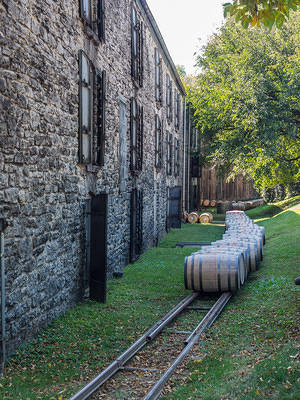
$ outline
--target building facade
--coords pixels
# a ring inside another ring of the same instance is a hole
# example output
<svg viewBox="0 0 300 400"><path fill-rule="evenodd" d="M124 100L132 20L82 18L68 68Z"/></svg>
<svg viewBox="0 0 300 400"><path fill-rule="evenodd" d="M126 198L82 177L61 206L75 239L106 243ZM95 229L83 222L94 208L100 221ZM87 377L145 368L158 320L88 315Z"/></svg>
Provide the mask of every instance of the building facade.
<svg viewBox="0 0 300 400"><path fill-rule="evenodd" d="M86 294L102 302L105 297L105 280L118 273L150 246L154 246L173 223L171 210L175 193L179 202L183 178L184 89L152 14L144 0L44 0L5 0L0 3L1 35L1 67L0 86L1 94L0 213L8 225L4 233L5 299L4 309L6 338L2 337L7 353L13 352L20 344L29 339L54 318L70 308Z"/></svg>

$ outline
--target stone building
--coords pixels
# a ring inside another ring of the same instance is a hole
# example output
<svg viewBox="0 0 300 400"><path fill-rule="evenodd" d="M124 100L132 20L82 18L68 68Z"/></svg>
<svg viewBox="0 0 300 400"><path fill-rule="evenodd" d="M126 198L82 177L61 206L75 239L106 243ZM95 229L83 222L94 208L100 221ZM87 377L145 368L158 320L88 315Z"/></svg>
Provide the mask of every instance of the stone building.
<svg viewBox="0 0 300 400"><path fill-rule="evenodd" d="M176 225L183 175L182 169L184 112L183 108L184 90L166 46L145 0L3 0L0 4L1 39L0 101L2 111L0 115L1 136L0 171L0 211L8 226L4 233L5 255L2 259L6 275L3 309L5 316L1 322L7 336L2 338L2 348L11 353L53 319L88 294L95 299L103 301L105 296L105 277L110 278L150 246L154 246L165 233L168 226Z"/></svg>

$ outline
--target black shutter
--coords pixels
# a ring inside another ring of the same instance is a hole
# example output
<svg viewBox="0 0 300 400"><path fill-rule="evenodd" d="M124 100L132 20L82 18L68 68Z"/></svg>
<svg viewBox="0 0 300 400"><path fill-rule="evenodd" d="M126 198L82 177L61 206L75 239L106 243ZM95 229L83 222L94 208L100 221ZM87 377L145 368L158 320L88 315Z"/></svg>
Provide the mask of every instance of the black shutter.
<svg viewBox="0 0 300 400"><path fill-rule="evenodd" d="M104 40L105 38L105 15L104 0L98 0L97 18L98 32L98 37L100 40Z"/></svg>
<svg viewBox="0 0 300 400"><path fill-rule="evenodd" d="M177 187L169 188L168 205L169 210L168 221L168 225L166 225L170 228L181 228L181 187Z"/></svg>
<svg viewBox="0 0 300 400"><path fill-rule="evenodd" d="M140 106L138 108L138 121L137 140L137 170L142 170L143 156L143 108L144 107Z"/></svg>
<svg viewBox="0 0 300 400"><path fill-rule="evenodd" d="M141 88L143 85L143 46L143 24L141 21L139 24L139 63L139 73L138 77L139 85Z"/></svg>
<svg viewBox="0 0 300 400"><path fill-rule="evenodd" d="M137 121L137 105L136 101L133 97L131 100L130 109L130 170L135 172L136 168L137 160L136 161L137 153L136 149L137 137L138 124Z"/></svg>
<svg viewBox="0 0 300 400"><path fill-rule="evenodd" d="M131 207L130 230L130 262L134 262L142 252L143 242L143 194L142 190L133 189L131 193Z"/></svg>
<svg viewBox="0 0 300 400"><path fill-rule="evenodd" d="M104 165L104 155L105 133L105 103L106 81L106 75L105 71L97 70L97 140L96 163L99 165Z"/></svg>
<svg viewBox="0 0 300 400"><path fill-rule="evenodd" d="M91 199L91 212L90 235L90 298L100 302L105 302L106 298L106 283L107 261L107 251L106 247L107 237L106 231L107 223L107 194L100 194Z"/></svg>

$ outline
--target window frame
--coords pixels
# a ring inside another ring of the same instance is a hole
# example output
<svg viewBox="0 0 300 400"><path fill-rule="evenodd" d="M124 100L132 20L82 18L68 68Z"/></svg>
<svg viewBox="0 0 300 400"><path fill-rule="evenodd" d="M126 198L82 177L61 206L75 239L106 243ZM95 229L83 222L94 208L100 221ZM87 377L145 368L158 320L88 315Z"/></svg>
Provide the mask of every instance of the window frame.
<svg viewBox="0 0 300 400"><path fill-rule="evenodd" d="M131 75L136 86L143 87L143 22L138 18L138 14L136 9L132 3L131 12Z"/></svg>
<svg viewBox="0 0 300 400"><path fill-rule="evenodd" d="M170 77L169 74L167 74L166 79L166 96L167 114L167 118L168 122L172 122L173 118L172 101L172 82Z"/></svg>
<svg viewBox="0 0 300 400"><path fill-rule="evenodd" d="M158 114L156 114L155 117L155 168L159 171L162 167L162 135L162 122Z"/></svg>
<svg viewBox="0 0 300 400"><path fill-rule="evenodd" d="M155 49L155 56L154 54L155 60L155 96L156 102L160 105L162 105L163 98L162 87L162 59L160 56L159 50L156 47Z"/></svg>
<svg viewBox="0 0 300 400"><path fill-rule="evenodd" d="M135 98L131 98L130 107L130 171L133 173L137 173L142 170L143 160L143 107L139 104Z"/></svg>
<svg viewBox="0 0 300 400"><path fill-rule="evenodd" d="M172 176L173 172L173 165L172 161L173 155L172 143L173 139L173 135L169 132L167 134L167 171L166 171L168 176Z"/></svg>
<svg viewBox="0 0 300 400"><path fill-rule="evenodd" d="M96 69L95 67L87 55L83 50L79 50L79 121L78 144L78 157L79 163L86 165L93 165L104 166L105 136L105 124L106 84L106 73L104 70ZM83 88L88 88L87 116L83 116L85 111L83 101ZM83 75L83 60L84 58L88 69L89 82L85 82ZM85 154L84 147L84 140L88 140L88 155ZM88 120L88 126L84 126L83 121ZM87 138L83 138L85 134Z"/></svg>

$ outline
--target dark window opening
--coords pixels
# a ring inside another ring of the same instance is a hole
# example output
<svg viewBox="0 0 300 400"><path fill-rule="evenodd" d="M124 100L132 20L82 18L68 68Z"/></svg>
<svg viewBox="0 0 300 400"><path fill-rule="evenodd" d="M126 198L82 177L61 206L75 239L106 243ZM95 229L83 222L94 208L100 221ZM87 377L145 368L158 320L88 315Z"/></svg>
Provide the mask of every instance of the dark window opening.
<svg viewBox="0 0 300 400"><path fill-rule="evenodd" d="M131 37L132 42L131 46L132 60L132 64L131 73L135 83L142 88L143 84L143 24L138 18L136 9L132 6L132 19L131 23L132 39Z"/></svg>
<svg viewBox="0 0 300 400"><path fill-rule="evenodd" d="M131 101L130 124L130 170L133 172L140 171L142 170L143 152L143 107L138 104L136 99L132 98Z"/></svg>
<svg viewBox="0 0 300 400"><path fill-rule="evenodd" d="M172 175L172 166L173 168L172 161L172 156L173 158L172 149L172 143L173 137L172 139L172 134L168 133L167 138L167 175Z"/></svg>
<svg viewBox="0 0 300 400"><path fill-rule="evenodd" d="M180 140L176 139L174 141L174 176L178 176L179 174L179 141Z"/></svg>
<svg viewBox="0 0 300 400"><path fill-rule="evenodd" d="M93 38L93 35L95 35L97 39L104 40L105 25L104 27L105 21L105 15L104 0L80 0L80 16L83 20L86 27L88 27L87 33Z"/></svg>
<svg viewBox="0 0 300 400"><path fill-rule="evenodd" d="M155 166L157 169L161 169L162 165L162 127L161 120L157 114L155 117Z"/></svg>
<svg viewBox="0 0 300 400"><path fill-rule="evenodd" d="M170 79L169 75L167 75L166 80L166 96L167 114L167 119L169 122L172 121L173 117L172 112L173 112L172 107L172 83Z"/></svg>
<svg viewBox="0 0 300 400"><path fill-rule="evenodd" d="M175 95L175 128L178 129L179 129L180 121L180 96L178 92L176 90Z"/></svg>
<svg viewBox="0 0 300 400"><path fill-rule="evenodd" d="M155 97L157 102L161 105L162 103L162 60L159 54L159 52L157 48L155 50Z"/></svg>

